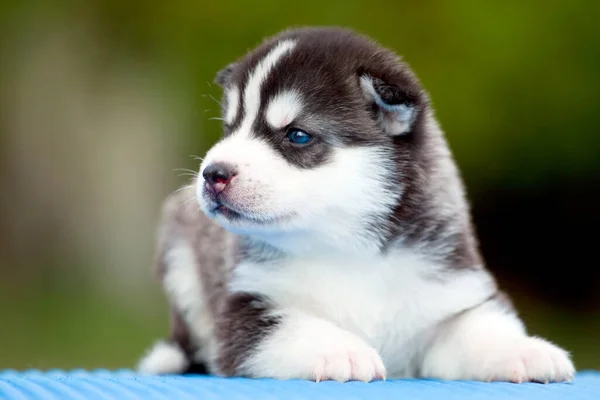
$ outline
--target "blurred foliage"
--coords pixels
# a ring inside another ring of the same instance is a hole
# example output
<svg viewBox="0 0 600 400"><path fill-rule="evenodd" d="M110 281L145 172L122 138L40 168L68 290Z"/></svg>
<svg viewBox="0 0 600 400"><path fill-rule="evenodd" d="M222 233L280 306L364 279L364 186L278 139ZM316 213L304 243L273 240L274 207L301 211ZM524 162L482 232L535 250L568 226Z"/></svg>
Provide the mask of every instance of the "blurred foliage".
<svg viewBox="0 0 600 400"><path fill-rule="evenodd" d="M491 188L536 186L546 181L575 178L596 183L600 173L600 103L596 99L600 89L600 31L598 27L600 1L506 1L500 2L425 0L416 2L381 0L362 1L350 0L287 2L270 1L185 1L97 0L77 1L5 0L0 3L0 57L20 52L46 25L79 26L79 32L101 38L101 45L82 55L109 71L117 64L150 65L157 71L156 80L172 89L173 102L182 99L188 119L174 135L184 136L189 144L176 167L198 168L188 154L202 154L220 134L220 124L209 119L218 115L219 88L211 82L217 71L259 43L263 37L288 27L307 25L345 25L367 34L403 55L428 89L471 192L475 196ZM101 290L70 282L67 270L51 270L37 283L0 281L0 300L5 306L0 312L0 367L130 367L151 341L167 332L168 315L158 287L154 287L155 295L141 303L123 304ZM600 326L595 318L559 314L525 298L519 304L533 332L544 334L573 350L580 368L600 367L600 353L596 341Z"/></svg>
<svg viewBox="0 0 600 400"><path fill-rule="evenodd" d="M309 1L285 3L274 1L183 1L161 2L105 0L44 2L5 0L0 14L5 27L16 29L28 22L38 24L53 17L69 24L84 19L111 44L98 61L109 64L117 60L135 58L162 65L166 81L180 84L192 99L191 129L186 133L193 136L200 131L207 140L197 143L199 154L219 135L219 125L207 123L207 109L212 117L219 111L209 96L219 97L219 89L210 85L216 71L259 43L264 37L291 26L316 25L339 25L351 27L367 34L403 55L416 71L432 95L438 114L467 177L477 188L500 181L525 184L558 175L578 174L599 166L600 143L596 130L600 123L600 103L594 100L600 89L597 73L600 62L600 35L596 22L600 14L600 3L595 1L516 1L495 2L427 0L418 2L364 1Z"/></svg>

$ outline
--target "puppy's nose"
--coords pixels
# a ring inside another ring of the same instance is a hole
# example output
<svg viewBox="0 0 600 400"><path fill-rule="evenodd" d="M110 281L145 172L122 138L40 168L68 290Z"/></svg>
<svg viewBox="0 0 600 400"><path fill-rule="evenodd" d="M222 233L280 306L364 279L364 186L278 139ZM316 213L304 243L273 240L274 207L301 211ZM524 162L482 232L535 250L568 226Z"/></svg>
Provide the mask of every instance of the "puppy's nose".
<svg viewBox="0 0 600 400"><path fill-rule="evenodd" d="M223 163L215 163L208 166L203 170L202 175L206 182L208 189L212 191L215 195L221 192L231 180L235 174L232 167Z"/></svg>

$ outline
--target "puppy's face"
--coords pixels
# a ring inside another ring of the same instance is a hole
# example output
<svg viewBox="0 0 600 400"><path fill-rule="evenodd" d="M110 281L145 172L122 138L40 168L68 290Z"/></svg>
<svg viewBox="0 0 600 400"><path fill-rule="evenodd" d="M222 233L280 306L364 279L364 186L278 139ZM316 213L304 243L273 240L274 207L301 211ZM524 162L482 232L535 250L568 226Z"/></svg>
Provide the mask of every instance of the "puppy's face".
<svg viewBox="0 0 600 400"><path fill-rule="evenodd" d="M402 172L397 165L408 160L397 149L409 135L424 106L420 88L408 68L393 55L365 39L345 30L323 29L304 29L284 33L269 40L245 57L222 71L216 80L224 86L223 107L225 135L206 155L200 169L203 179L198 180L197 197L204 212L227 229L244 233L279 233L299 231L355 229L389 213L402 197Z"/></svg>

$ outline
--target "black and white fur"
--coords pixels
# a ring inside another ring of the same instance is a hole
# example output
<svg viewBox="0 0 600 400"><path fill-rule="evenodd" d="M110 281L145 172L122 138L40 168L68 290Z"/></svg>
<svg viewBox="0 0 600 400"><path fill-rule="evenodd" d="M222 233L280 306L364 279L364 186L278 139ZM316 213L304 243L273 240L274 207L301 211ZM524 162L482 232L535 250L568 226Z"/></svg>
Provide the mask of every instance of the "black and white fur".
<svg viewBox="0 0 600 400"><path fill-rule="evenodd" d="M223 86L225 136L206 154L199 171L216 164L226 165L235 175L218 195L213 195L202 178L171 196L166 203L160 233L158 262L161 279L172 306L172 335L154 346L138 365L143 373L180 373L203 369L217 375L347 381L405 377L549 382L571 380L575 371L567 352L541 338L529 336L506 296L501 293L479 254L461 178L427 96L409 67L397 56L368 39L343 28L306 28L284 31L220 72L216 80ZM289 142L286 132L295 127L313 135L313 142L302 146Z"/></svg>

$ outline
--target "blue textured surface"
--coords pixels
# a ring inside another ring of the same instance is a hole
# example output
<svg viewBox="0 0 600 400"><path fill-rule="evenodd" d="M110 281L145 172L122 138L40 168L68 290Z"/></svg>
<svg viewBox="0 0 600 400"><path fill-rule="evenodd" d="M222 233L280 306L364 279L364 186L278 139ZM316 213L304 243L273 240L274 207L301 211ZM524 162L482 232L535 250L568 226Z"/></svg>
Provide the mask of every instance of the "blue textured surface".
<svg viewBox="0 0 600 400"><path fill-rule="evenodd" d="M581 372L571 384L544 384L525 383L521 384L468 382L447 382L432 380L397 380L368 383L352 382L341 384L336 382L280 381L263 379L257 380L237 378L227 379L203 376L175 376L153 377L140 376L130 371L100 371L84 371L27 371L23 372L11 371L0 372L0 400L46 399L75 400L117 399L121 400L146 400L225 399L229 400L242 399L283 399L287 400L300 399L318 400L323 399L441 399L445 400L460 399L533 399L548 400L561 399L578 400L589 399L600 400L600 372Z"/></svg>

